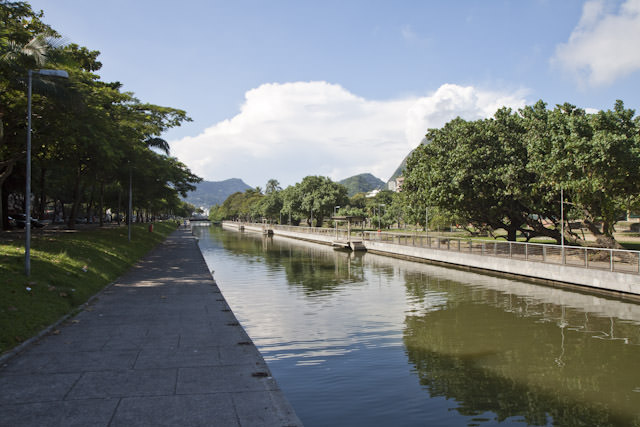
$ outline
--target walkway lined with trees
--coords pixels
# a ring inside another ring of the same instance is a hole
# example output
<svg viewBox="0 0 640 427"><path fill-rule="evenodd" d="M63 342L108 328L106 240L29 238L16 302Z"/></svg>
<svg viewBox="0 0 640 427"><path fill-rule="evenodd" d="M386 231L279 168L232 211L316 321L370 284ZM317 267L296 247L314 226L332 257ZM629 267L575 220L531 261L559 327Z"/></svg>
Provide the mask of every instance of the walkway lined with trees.
<svg viewBox="0 0 640 427"><path fill-rule="evenodd" d="M97 72L103 66L98 60L99 53L73 43L65 44L55 30L42 21L42 15L33 11L28 3L1 1L0 18L4 27L0 35L0 206L3 229L9 228L8 215L24 213L25 191L25 142L27 138L27 78L29 70L60 69L69 73L69 79L57 79L35 74L33 78L32 115L32 181L33 217L65 218L68 227L73 229L78 218L102 222L109 207L114 216L126 210L130 182L133 188L133 206L139 219L168 214L189 215L187 208L179 196L194 188L193 184L200 181L185 165L169 155L169 145L159 136L165 131L190 120L185 111L142 102L129 92L123 92L121 82L102 82Z"/></svg>

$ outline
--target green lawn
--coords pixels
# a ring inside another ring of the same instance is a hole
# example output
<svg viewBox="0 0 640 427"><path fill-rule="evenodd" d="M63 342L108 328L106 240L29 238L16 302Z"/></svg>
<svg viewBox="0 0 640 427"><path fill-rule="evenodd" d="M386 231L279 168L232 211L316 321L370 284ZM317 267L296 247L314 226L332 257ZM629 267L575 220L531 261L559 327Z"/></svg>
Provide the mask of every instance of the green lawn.
<svg viewBox="0 0 640 427"><path fill-rule="evenodd" d="M174 222L154 223L154 233L148 232L148 224L135 224L132 228L132 240L128 241L126 227L97 229L32 236L31 251L31 276L27 278L24 272L24 240L0 243L0 333L0 354L34 335L63 316L74 311L91 297L122 274L139 259L177 228Z"/></svg>

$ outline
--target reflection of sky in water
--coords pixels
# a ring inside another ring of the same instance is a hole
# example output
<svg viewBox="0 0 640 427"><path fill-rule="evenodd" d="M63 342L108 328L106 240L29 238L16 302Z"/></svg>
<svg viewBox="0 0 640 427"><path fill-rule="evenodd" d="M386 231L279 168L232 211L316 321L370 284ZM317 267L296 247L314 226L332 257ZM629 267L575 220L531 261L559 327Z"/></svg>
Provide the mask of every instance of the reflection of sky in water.
<svg viewBox="0 0 640 427"><path fill-rule="evenodd" d="M632 404L639 403L640 380L636 366L640 355L640 305L555 288L367 254L351 254L310 243L231 232L222 233L214 227L211 239L201 235L201 248L227 301L270 365L274 375L306 425L491 425L497 423L542 424L586 417L606 425L606 420L626 421L640 416ZM629 373L618 381L626 391L592 373L598 369L617 380L624 368ZM627 400L628 404L594 400L594 394L605 399ZM612 419L609 412L616 411L621 418ZM523 402L521 395L534 396ZM511 402L512 409L501 408ZM553 388L564 391L560 396Z"/></svg>

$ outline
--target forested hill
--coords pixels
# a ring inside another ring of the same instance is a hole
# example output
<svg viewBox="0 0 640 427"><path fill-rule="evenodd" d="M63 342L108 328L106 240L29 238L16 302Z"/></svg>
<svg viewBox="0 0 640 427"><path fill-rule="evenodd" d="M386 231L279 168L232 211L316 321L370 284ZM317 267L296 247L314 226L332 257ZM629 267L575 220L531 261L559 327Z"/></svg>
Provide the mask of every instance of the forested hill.
<svg viewBox="0 0 640 427"><path fill-rule="evenodd" d="M369 173L364 173L347 178L338 182L343 185L347 188L349 197L361 192L369 192L376 189L382 189L385 185L384 181L383 181Z"/></svg>
<svg viewBox="0 0 640 427"><path fill-rule="evenodd" d="M197 207L203 207L208 208L214 205L223 203L227 198L227 197L236 192L243 192L251 187L238 178L232 178L222 181L218 181L214 182L210 181L203 181L196 185L196 190L188 193L185 200L189 203Z"/></svg>
<svg viewBox="0 0 640 427"><path fill-rule="evenodd" d="M389 184L388 183L403 175L405 167L406 167L407 160L411 154L416 150L414 149L405 157L401 163L387 182L387 186ZM428 140L424 137L418 146L423 145L428 143Z"/></svg>

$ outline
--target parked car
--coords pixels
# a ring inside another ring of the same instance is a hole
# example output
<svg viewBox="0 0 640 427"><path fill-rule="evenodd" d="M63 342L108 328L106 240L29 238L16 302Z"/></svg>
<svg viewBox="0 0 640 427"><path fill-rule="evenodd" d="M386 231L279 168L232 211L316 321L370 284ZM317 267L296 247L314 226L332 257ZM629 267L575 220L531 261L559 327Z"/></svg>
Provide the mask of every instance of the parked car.
<svg viewBox="0 0 640 427"><path fill-rule="evenodd" d="M9 227L13 228L17 226L17 224L16 220L12 216L8 216L8 219Z"/></svg>
<svg viewBox="0 0 640 427"><path fill-rule="evenodd" d="M19 228L25 228L26 224L26 215L24 214L16 214L15 217L16 226ZM32 217L30 217L30 223L31 227L37 228L41 228L45 225L39 221L39 220Z"/></svg>

